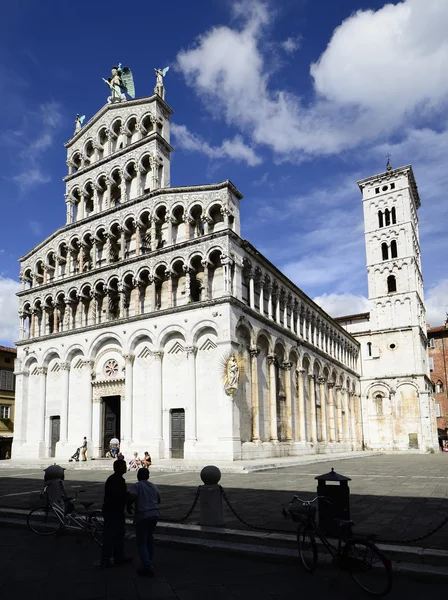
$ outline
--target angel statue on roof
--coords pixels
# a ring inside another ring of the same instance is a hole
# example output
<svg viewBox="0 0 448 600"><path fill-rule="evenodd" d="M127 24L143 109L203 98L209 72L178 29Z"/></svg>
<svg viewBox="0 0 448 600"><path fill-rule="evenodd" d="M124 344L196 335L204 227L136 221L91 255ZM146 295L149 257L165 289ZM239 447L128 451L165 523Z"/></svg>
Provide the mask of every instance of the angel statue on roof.
<svg viewBox="0 0 448 600"><path fill-rule="evenodd" d="M75 133L76 133L81 130L83 123L85 119L85 115L79 116L81 115L77 114L75 120Z"/></svg>
<svg viewBox="0 0 448 600"><path fill-rule="evenodd" d="M154 89L154 93L158 94L164 101L165 97L164 78L169 70L169 67L165 67L164 69L154 69L156 74L156 85Z"/></svg>
<svg viewBox="0 0 448 600"><path fill-rule="evenodd" d="M131 70L127 67L122 67L120 62L118 66L114 66L111 71L112 77L107 79L103 78L103 81L109 86L111 93L107 100L108 104L119 102L126 101L126 92L133 100L135 97L135 90L133 78Z"/></svg>

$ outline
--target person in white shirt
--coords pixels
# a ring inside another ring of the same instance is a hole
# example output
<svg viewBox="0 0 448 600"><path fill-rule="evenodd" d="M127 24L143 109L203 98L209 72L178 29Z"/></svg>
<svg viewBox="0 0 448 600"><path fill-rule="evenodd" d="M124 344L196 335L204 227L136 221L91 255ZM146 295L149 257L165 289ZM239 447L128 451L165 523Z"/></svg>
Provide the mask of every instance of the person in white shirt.
<svg viewBox="0 0 448 600"><path fill-rule="evenodd" d="M130 492L130 501L128 504L128 511L131 504L135 502L135 515L134 519L136 534L137 547L142 565L137 571L140 575L149 576L154 576L153 563L153 535L159 516L160 493L158 489L153 483L149 482L149 470L146 468L140 468L137 473L138 483L132 486Z"/></svg>

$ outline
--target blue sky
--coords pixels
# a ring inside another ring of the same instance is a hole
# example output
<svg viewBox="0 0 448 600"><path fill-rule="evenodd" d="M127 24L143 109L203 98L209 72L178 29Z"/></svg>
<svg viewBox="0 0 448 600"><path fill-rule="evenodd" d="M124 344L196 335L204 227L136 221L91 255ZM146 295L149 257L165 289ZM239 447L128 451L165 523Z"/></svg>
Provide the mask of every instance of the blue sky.
<svg viewBox="0 0 448 600"><path fill-rule="evenodd" d="M163 3L77 2L18 0L3 7L0 43L0 155L1 161L0 194L2 214L0 225L0 343L9 344L17 337L15 296L19 271L18 258L64 223L65 211L63 177L66 173L64 142L72 136L76 112L91 117L105 103L108 93L101 78L108 76L112 65L118 62L132 67L138 97L153 93L155 67L171 66L166 79L167 101L174 110L173 121L171 184L175 186L231 179L242 192L242 234L333 316L365 310L367 290L361 198L355 181L383 171L389 151L393 167L412 163L421 195L420 228L428 320L433 326L443 321L448 301L446 209L448 130L448 39L445 31L448 20L447 0L408 0L387 4L377 0L286 0L282 2L250 0L198 0L188 3L178 0Z"/></svg>

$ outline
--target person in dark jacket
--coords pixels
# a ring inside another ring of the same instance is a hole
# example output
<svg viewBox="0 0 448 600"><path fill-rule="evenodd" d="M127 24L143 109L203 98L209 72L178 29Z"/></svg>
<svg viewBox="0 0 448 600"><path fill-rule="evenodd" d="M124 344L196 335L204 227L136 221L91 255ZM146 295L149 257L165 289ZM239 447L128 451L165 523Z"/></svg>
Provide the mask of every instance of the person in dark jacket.
<svg viewBox="0 0 448 600"><path fill-rule="evenodd" d="M104 499L102 510L104 519L104 527L102 553L100 567L107 567L112 566L111 558L115 559L113 565L120 565L131 561L132 559L125 557L124 552L125 522L125 507L128 500L128 495L126 483L123 477L127 469L125 461L116 460L113 464L114 473L106 480Z"/></svg>

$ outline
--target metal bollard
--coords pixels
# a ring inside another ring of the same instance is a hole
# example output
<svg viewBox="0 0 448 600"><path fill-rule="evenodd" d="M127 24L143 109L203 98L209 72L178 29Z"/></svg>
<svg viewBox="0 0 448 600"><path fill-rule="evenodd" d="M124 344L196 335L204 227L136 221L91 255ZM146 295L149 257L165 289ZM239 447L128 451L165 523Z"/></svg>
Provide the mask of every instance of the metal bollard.
<svg viewBox="0 0 448 600"><path fill-rule="evenodd" d="M200 489L199 497L200 509L200 525L209 526L220 526L224 524L223 515L223 510L221 490L218 484L221 478L221 471L215 466L207 466L202 469L200 476L204 484Z"/></svg>

